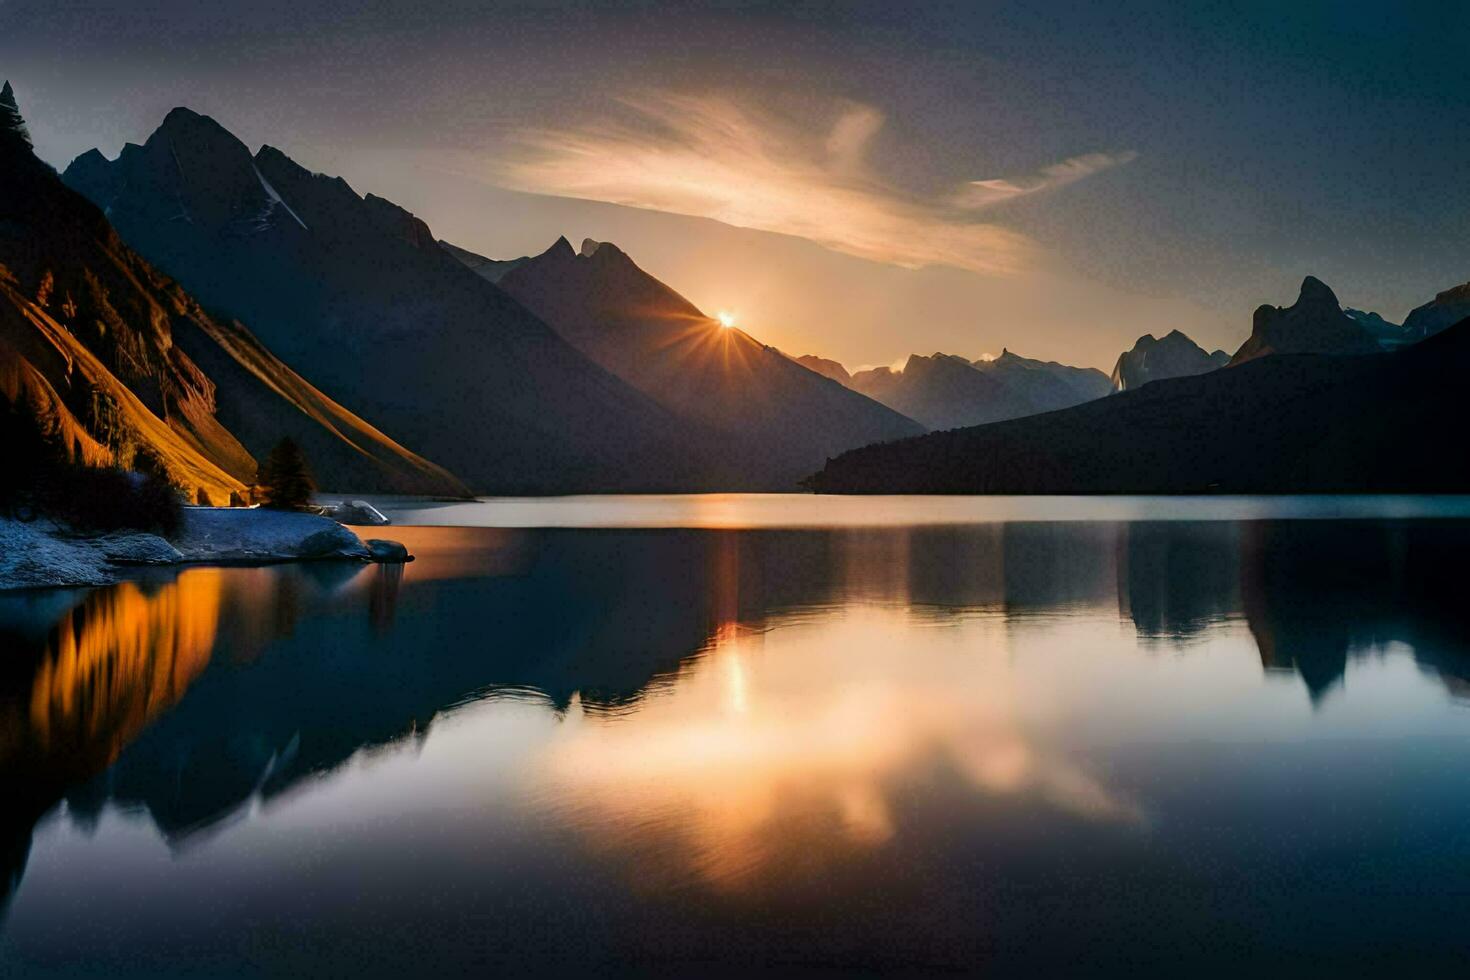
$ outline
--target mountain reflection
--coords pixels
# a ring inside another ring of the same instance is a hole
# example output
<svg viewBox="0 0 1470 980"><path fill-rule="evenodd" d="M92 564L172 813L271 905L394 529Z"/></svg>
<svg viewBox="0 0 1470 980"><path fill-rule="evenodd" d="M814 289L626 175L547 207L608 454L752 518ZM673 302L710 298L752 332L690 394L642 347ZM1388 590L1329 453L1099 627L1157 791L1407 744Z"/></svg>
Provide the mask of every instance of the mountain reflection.
<svg viewBox="0 0 1470 980"><path fill-rule="evenodd" d="M93 592L64 613L30 652L22 641L8 644L7 656L34 661L28 692L11 690L0 703L0 772L13 773L34 770L43 776L89 774L112 762L124 746L155 718L176 704L210 661L220 613L222 572L202 570L153 589L131 582Z"/></svg>
<svg viewBox="0 0 1470 980"><path fill-rule="evenodd" d="M1217 628L1248 626L1266 670L1296 672L1314 702L1341 680L1352 657L1400 643L1454 695L1470 690L1470 645L1457 623L1456 571L1470 536L1454 522L1034 523L810 531L397 529L420 559L408 567L333 565L187 571L162 584L129 583L85 594L0 598L0 771L11 790L0 810L0 857L18 881L34 821L65 797L70 820L89 821L110 804L141 809L176 847L376 746L422 738L442 712L486 696L531 699L559 715L564 732L545 746L544 775L569 809L597 816L601 845L637 849L677 841L704 880L735 883L790 855L878 845L895 832L894 787L918 765L945 765L988 794L1031 796L1080 819L1137 820L1146 816L1074 761L1030 737L1016 716L1006 663L1013 631L1068 618L1123 624L1148 644L1190 645ZM960 621L972 649L953 656L905 657L905 630Z"/></svg>

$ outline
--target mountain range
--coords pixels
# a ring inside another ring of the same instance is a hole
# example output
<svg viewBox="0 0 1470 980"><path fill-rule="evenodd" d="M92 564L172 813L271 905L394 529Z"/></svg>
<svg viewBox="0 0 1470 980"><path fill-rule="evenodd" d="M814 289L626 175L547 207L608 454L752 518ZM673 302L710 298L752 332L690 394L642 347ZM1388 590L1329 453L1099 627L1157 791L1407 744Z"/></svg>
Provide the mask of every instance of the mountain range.
<svg viewBox="0 0 1470 980"><path fill-rule="evenodd" d="M280 361L241 323L212 315L189 293L127 246L97 207L66 187L51 168L34 157L23 129L12 129L0 136L0 394L13 403L24 403L73 458L94 464L136 465L143 454L193 494L201 489L219 504L254 481L257 460L282 436L293 436L310 452L317 467L352 486L368 490L463 495L466 487L444 469L413 453L330 398ZM21 124L9 83L0 92L0 104Z"/></svg>
<svg viewBox="0 0 1470 980"><path fill-rule="evenodd" d="M697 429L711 432L710 440L738 470L740 485L761 489L791 489L817 462L851 447L918 434L925 430L915 421L811 372L738 328L724 326L642 269L615 244L585 240L578 252L563 237L542 254L518 262L499 277L500 286L593 361ZM484 259L474 267L488 269Z"/></svg>
<svg viewBox="0 0 1470 980"><path fill-rule="evenodd" d="M589 360L519 303L443 249L423 221L381 197L358 195L344 180L309 171L269 145L254 153L214 120L182 108L173 110L143 145L128 144L113 162L93 150L78 157L63 174L66 182L102 207L125 240L211 307L226 310L253 326L262 342L319 387L456 474L478 492L521 493L698 488L719 480L724 468L714 448L658 404Z"/></svg>
<svg viewBox="0 0 1470 980"><path fill-rule="evenodd" d="M815 354L795 358L705 314L613 244L586 239L578 251L563 237L541 254L499 261L437 238L425 222L392 202L303 167L269 144L253 152L210 117L175 108L143 144L127 144L114 161L88 150L59 176L33 156L8 83L0 100L0 346L0 395L27 403L75 457L101 464L154 459L180 484L220 498L251 483L258 459L283 435L300 442L327 488L440 495L787 489L828 460L809 484L817 489L1054 492L1192 492L1210 489L1346 489L1454 483L1454 468L1384 467L1322 455L1352 433L1389 460L1444 433L1414 405L1383 401L1391 390L1410 402L1411 373L1431 374L1423 349L1459 357L1454 319L1470 313L1470 284L1444 291L1397 326L1374 313L1343 309L1330 287L1309 275L1291 307L1258 307L1249 337L1233 356L1204 350L1180 331L1141 338L1107 374L1011 353L975 360L941 352L909 355L902 368L856 370ZM1418 401L1436 405L1452 396L1433 390Z"/></svg>
<svg viewBox="0 0 1470 980"><path fill-rule="evenodd" d="M881 366L850 374L841 363L814 355L804 355L795 359L805 367L865 395L936 431L1023 416L1070 406L1108 394L1111 386L1101 371L1030 359L1005 350L997 357L972 361L953 354L911 355L900 370Z"/></svg>
<svg viewBox="0 0 1470 980"><path fill-rule="evenodd" d="M1459 380L1470 366L1470 319L1397 352L1384 352L1342 311L1330 289L1309 276L1294 306L1257 310L1252 336L1225 369L1153 382L1062 411L858 449L838 457L807 481L817 491L856 493L1150 493L1465 492L1470 489L1470 461L1457 448L1470 400Z"/></svg>

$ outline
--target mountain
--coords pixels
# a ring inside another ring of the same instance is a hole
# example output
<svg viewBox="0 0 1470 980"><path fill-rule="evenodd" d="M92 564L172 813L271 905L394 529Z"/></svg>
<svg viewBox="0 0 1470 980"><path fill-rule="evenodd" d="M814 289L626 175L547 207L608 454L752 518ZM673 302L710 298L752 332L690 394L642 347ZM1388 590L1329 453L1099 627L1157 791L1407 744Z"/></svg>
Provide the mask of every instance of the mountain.
<svg viewBox="0 0 1470 980"><path fill-rule="evenodd" d="M68 166L64 179L103 208L126 241L209 306L242 318L268 348L326 392L464 478L476 491L504 493L685 489L709 485L719 468L714 447L703 445L665 409L586 358L518 302L444 250L423 221L384 198L358 195L344 180L310 172L270 145L254 153L214 120L182 108L173 110L142 146L127 144L114 162L91 150Z"/></svg>
<svg viewBox="0 0 1470 980"><path fill-rule="evenodd" d="M930 356L911 355L900 370L882 367L856 373L849 382L853 388L933 429L948 429L1035 413L1039 408L1027 398L1015 392L1003 381L977 368L961 356L937 353Z"/></svg>
<svg viewBox="0 0 1470 980"><path fill-rule="evenodd" d="M725 328L666 285L644 271L614 244L585 241L579 254L563 237L545 252L517 265L500 279L501 288L550 325L581 352L677 416L715 434L714 442L741 473L740 486L751 489L786 489L829 456L859 445L922 433L919 424L809 370L737 328Z"/></svg>
<svg viewBox="0 0 1470 980"><path fill-rule="evenodd" d="M464 494L464 487L445 470L412 453L330 399L286 367L241 324L214 318L188 293L126 246L98 208L70 189L17 138L12 123L11 138L0 138L0 351L0 394L33 409L45 429L60 436L73 457L92 464L133 464L145 453L190 492L202 488L219 503L254 480L256 463L279 437L292 436L305 447L323 486L353 490ZM0 96L0 117L18 113L8 82Z"/></svg>
<svg viewBox="0 0 1470 980"><path fill-rule="evenodd" d="M477 274L493 283L499 283L506 273L529 260L528 256L507 260L495 260L459 247L440 239L439 246L455 259Z"/></svg>
<svg viewBox="0 0 1470 980"><path fill-rule="evenodd" d="M850 386L851 376L847 370L841 363L815 355L803 355L793 359L798 363L812 371L846 386Z"/></svg>
<svg viewBox="0 0 1470 980"><path fill-rule="evenodd" d="M1082 368L1051 361L1044 361L1023 357L1004 348L998 357L970 362L975 368L1001 380L1006 386L1042 411L1056 410L1105 396L1113 390L1109 376L1094 368Z"/></svg>
<svg viewBox="0 0 1470 980"><path fill-rule="evenodd" d="M1358 324L1373 337L1381 349L1388 350L1403 346L1423 338L1414 336L1404 329L1401 325L1390 322L1375 312L1367 312L1350 308L1344 308L1343 313ZM1470 315L1469 308L1466 315Z"/></svg>
<svg viewBox="0 0 1470 980"><path fill-rule="evenodd" d="M1470 283L1466 283L1438 293L1433 300L1411 311L1403 325L1405 332L1415 340L1432 336L1470 315Z"/></svg>
<svg viewBox="0 0 1470 980"><path fill-rule="evenodd" d="M863 448L837 457L807 482L816 491L850 493L1191 493L1470 492L1470 458L1461 452L1463 420L1470 415L1470 393L1461 381L1470 367L1470 319L1400 352L1353 356L1301 354L1249 358L1228 370L1164 380L1058 412Z"/></svg>
<svg viewBox="0 0 1470 980"><path fill-rule="evenodd" d="M937 353L931 356L911 355L900 371L883 366L850 375L840 363L809 354L795 359L799 364L862 393L935 430L978 424L1063 408L1107 394L1111 390L1107 377L1099 371L1025 358L1004 349L1000 357L972 362L956 355Z"/></svg>
<svg viewBox="0 0 1470 980"><path fill-rule="evenodd" d="M1150 334L1140 337L1134 347L1120 355L1111 375L1111 388L1116 391L1133 390L1151 381L1180 377L1194 376L1215 370L1229 363L1229 355L1220 349L1209 354L1181 331L1175 329L1160 339Z"/></svg>
<svg viewBox="0 0 1470 980"><path fill-rule="evenodd" d="M1361 322L1343 311L1335 294L1328 286L1311 275L1303 279L1298 298L1291 307L1283 308L1261 305L1253 314L1252 334L1230 360L1232 366L1261 356L1284 353L1364 354L1380 350L1381 346L1373 332Z"/></svg>

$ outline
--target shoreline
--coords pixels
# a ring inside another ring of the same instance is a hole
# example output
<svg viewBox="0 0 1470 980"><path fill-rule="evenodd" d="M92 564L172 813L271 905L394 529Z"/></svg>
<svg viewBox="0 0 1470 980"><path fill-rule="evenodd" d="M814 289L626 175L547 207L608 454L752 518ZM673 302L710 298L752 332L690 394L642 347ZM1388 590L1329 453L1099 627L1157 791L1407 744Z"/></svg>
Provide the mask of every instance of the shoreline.
<svg viewBox="0 0 1470 980"><path fill-rule="evenodd" d="M329 517L303 512L274 511L257 508L225 508L185 506L181 531L169 538L143 531L118 531L101 534L75 534L46 517L27 522L0 517L0 591L103 586L121 581L140 568L260 565L313 561L354 561L362 564L413 561L401 543L379 539L362 539L356 532Z"/></svg>

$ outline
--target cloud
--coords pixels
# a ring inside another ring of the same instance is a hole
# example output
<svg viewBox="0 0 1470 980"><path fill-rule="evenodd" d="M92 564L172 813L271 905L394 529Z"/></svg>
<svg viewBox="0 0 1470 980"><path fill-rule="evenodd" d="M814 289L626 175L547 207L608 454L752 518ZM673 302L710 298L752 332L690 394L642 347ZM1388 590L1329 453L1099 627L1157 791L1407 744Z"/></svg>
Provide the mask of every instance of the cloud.
<svg viewBox="0 0 1470 980"><path fill-rule="evenodd" d="M868 150L885 123L881 112L870 106L844 102L826 126L815 127L723 97L654 93L623 98L621 117L573 128L527 128L515 134L507 150L492 164L496 180L516 190L591 200L714 219L740 227L797 236L845 254L910 268L940 264L990 275L1016 275L1035 265L1039 249L1026 235L977 218L975 212L993 203L1069 183L1133 157L1095 154L1063 161L1033 176L970 183L952 194L926 198L905 192L876 176L868 162Z"/></svg>
<svg viewBox="0 0 1470 980"><path fill-rule="evenodd" d="M1062 187L1102 171L1130 162L1136 158L1136 152L1127 151L1119 154L1093 153L1071 158L1044 168L1036 174L1024 177L1002 178L972 181L951 199L956 206L965 209L978 209L1012 199Z"/></svg>

